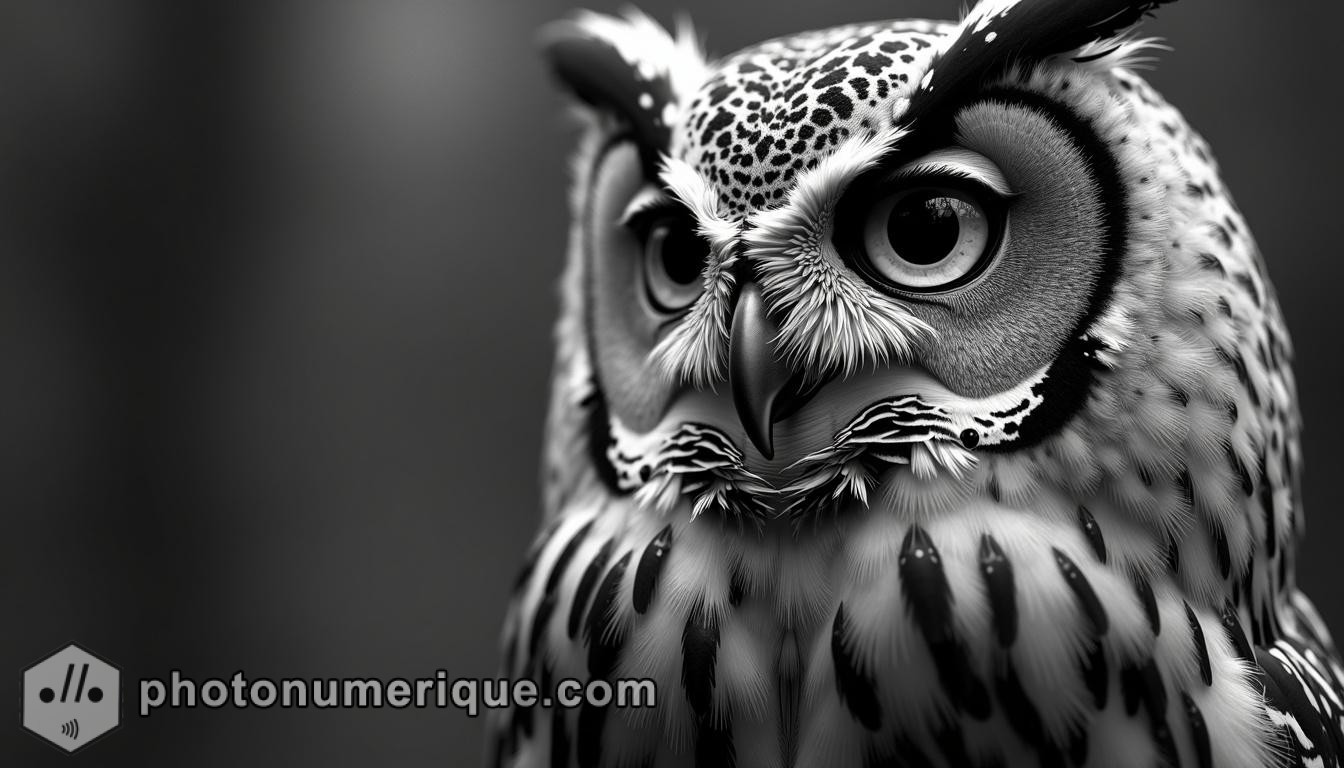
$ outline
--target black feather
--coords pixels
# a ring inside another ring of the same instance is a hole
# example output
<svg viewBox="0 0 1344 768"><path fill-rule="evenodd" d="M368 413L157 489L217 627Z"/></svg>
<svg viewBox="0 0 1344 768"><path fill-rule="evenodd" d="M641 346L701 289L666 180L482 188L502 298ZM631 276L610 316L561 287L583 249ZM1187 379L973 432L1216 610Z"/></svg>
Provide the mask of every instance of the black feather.
<svg viewBox="0 0 1344 768"><path fill-rule="evenodd" d="M551 727L551 737L550 764L551 768L569 768L570 747L569 734L567 729L566 718L567 709L557 706L552 710Z"/></svg>
<svg viewBox="0 0 1344 768"><path fill-rule="evenodd" d="M1291 715L1296 721L1308 743L1314 747L1322 759L1322 765L1338 765L1338 735L1334 724L1317 708L1310 695L1320 696L1322 692L1309 693L1293 674L1272 654L1262 649L1257 649L1255 661L1264 672L1260 679L1264 684L1267 705Z"/></svg>
<svg viewBox="0 0 1344 768"><path fill-rule="evenodd" d="M520 591L530 578L533 572L542 552L557 530L562 519L558 518L549 524L533 543L525 554L523 564L515 579L513 586L515 592Z"/></svg>
<svg viewBox="0 0 1344 768"><path fill-rule="evenodd" d="M1202 714L1195 702L1186 692L1182 691L1181 697L1195 750L1197 759L1198 768L1212 768L1213 764L1208 731Z"/></svg>
<svg viewBox="0 0 1344 768"><path fill-rule="evenodd" d="M1221 525L1213 524L1214 539L1219 569L1223 579L1227 579L1230 574L1231 560L1228 540L1226 534Z"/></svg>
<svg viewBox="0 0 1344 768"><path fill-rule="evenodd" d="M981 24L973 11L958 36L932 64L931 73L912 97L906 120L921 119L935 112L945 116L958 106L968 102L974 91L995 80L1015 64L1028 65L1052 56L1070 52L1089 43L1119 35L1138 22L1145 13L1172 0L1022 0L1011 5L1006 14L989 18Z"/></svg>
<svg viewBox="0 0 1344 768"><path fill-rule="evenodd" d="M541 638L558 602L557 587L574 555L585 539L592 526L592 520L578 530L570 539L557 557L551 568L544 586L543 595L532 621L528 647L528 655L524 663L524 669L530 670L536 657Z"/></svg>
<svg viewBox="0 0 1344 768"><path fill-rule="evenodd" d="M700 726L695 747L695 768L735 768L736 764L735 748L730 727L726 725L720 728L707 721Z"/></svg>
<svg viewBox="0 0 1344 768"><path fill-rule="evenodd" d="M993 536L987 533L981 536L979 556L980 569L986 585L997 639L1000 646L1006 648L1012 645L1016 637L1018 626L1018 617L1015 599L1015 586L1012 565Z"/></svg>
<svg viewBox="0 0 1344 768"><path fill-rule="evenodd" d="M568 619L567 634L570 639L574 639L578 631L585 607L598 578L605 569L614 545L614 539L609 539L603 545L588 565L581 577L574 594L573 601Z"/></svg>
<svg viewBox="0 0 1344 768"><path fill-rule="evenodd" d="M1013 663L1009 659L1002 673L996 676L995 691L1005 716L1011 726L1026 743L1040 751L1046 746L1045 733L1038 709L1023 688Z"/></svg>
<svg viewBox="0 0 1344 768"><path fill-rule="evenodd" d="M971 766L972 762L967 751L965 736L958 720L952 719L945 722L934 734L934 740L950 766Z"/></svg>
<svg viewBox="0 0 1344 768"><path fill-rule="evenodd" d="M660 531L649 543L642 554L636 570L632 596L632 602L635 612L641 615L645 613L652 599L667 554L670 549L672 530L670 523Z"/></svg>
<svg viewBox="0 0 1344 768"><path fill-rule="evenodd" d="M987 718L990 708L988 693L971 668L964 648L955 633L952 621L952 597L939 553L926 532L919 525L912 525L904 539L898 561L903 596L931 652L940 682L950 701L978 720Z"/></svg>
<svg viewBox="0 0 1344 768"><path fill-rule="evenodd" d="M682 683L692 710L704 722L710 712L716 680L717 651L720 639L718 616L699 603L690 613L682 637L683 660Z"/></svg>
<svg viewBox="0 0 1344 768"><path fill-rule="evenodd" d="M1099 561L1105 565L1108 556L1102 532L1094 517L1086 507L1079 505L1078 510L1079 523L1085 535L1092 547Z"/></svg>
<svg viewBox="0 0 1344 768"><path fill-rule="evenodd" d="M614 623L615 615L614 608L617 602L622 582L633 552L626 552L611 568L602 582L589 614L584 638L589 642L588 669L592 679L605 679L614 668L625 638L625 631L620 624Z"/></svg>
<svg viewBox="0 0 1344 768"><path fill-rule="evenodd" d="M1135 576L1135 586L1153 635L1158 636L1161 630L1160 614L1154 593L1150 584L1147 579L1141 576Z"/></svg>
<svg viewBox="0 0 1344 768"><path fill-rule="evenodd" d="M731 570L730 574L729 595L729 604L734 607L739 606L746 593L746 585L744 576L739 565L735 564Z"/></svg>
<svg viewBox="0 0 1344 768"><path fill-rule="evenodd" d="M1189 603L1184 603L1186 613L1192 636L1196 655L1202 681L1207 686L1212 684L1212 673L1210 657L1202 627Z"/></svg>
<svg viewBox="0 0 1344 768"><path fill-rule="evenodd" d="M1074 562L1060 550L1052 547L1058 567L1065 581L1074 593L1080 608L1089 621L1094 636L1099 637L1105 634L1109 627L1108 617L1094 590L1084 575Z"/></svg>
<svg viewBox="0 0 1344 768"><path fill-rule="evenodd" d="M1094 706L1099 710L1105 707L1108 694L1109 671L1107 666L1104 649L1100 642L1094 642L1088 655L1083 661L1082 672L1084 680L1093 697Z"/></svg>
<svg viewBox="0 0 1344 768"><path fill-rule="evenodd" d="M1071 733L1070 743L1068 749L1068 755L1072 764L1076 766L1081 766L1086 764L1089 746L1089 738L1087 728L1081 726L1074 729Z"/></svg>
<svg viewBox="0 0 1344 768"><path fill-rule="evenodd" d="M602 735L604 731L608 708L585 702L579 711L576 748L577 761L580 768L588 768L599 765L602 757Z"/></svg>
<svg viewBox="0 0 1344 768"><path fill-rule="evenodd" d="M1223 628L1239 657L1249 663L1255 663L1255 656L1248 641L1236 610L1230 601L1225 601L1220 618Z"/></svg>
<svg viewBox="0 0 1344 768"><path fill-rule="evenodd" d="M837 693L857 720L868 730L876 730L880 725L882 712L880 703L876 696L875 685L871 677L862 671L846 646L848 623L845 617L845 610L843 602L837 610L833 624L831 647L836 679Z"/></svg>

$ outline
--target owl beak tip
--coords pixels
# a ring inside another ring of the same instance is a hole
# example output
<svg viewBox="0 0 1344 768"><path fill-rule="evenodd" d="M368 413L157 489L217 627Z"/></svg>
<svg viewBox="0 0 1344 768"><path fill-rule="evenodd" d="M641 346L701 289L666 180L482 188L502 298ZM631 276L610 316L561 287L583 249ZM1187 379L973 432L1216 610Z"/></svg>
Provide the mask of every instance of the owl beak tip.
<svg viewBox="0 0 1344 768"><path fill-rule="evenodd" d="M744 430L760 453L767 459L774 458L773 427L776 399L790 378L791 372L774 354L773 341L778 329L768 317L759 288L753 283L746 283L739 294L733 316L730 341L730 382L734 403Z"/></svg>

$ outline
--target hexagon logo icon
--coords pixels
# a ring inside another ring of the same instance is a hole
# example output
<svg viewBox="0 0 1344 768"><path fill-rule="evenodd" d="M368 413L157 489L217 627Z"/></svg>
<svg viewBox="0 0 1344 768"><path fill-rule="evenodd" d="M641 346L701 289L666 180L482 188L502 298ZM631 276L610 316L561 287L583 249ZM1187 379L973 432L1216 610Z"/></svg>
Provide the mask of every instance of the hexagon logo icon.
<svg viewBox="0 0 1344 768"><path fill-rule="evenodd" d="M74 752L116 728L120 721L121 694L119 669L77 645L72 643L25 670L23 682L23 725L28 730L66 752Z"/></svg>

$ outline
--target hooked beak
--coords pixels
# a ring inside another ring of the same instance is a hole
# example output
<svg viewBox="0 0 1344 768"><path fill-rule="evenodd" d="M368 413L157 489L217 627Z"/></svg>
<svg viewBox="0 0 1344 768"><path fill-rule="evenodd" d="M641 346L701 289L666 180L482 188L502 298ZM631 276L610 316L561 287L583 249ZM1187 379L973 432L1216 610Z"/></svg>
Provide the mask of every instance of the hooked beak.
<svg viewBox="0 0 1344 768"><path fill-rule="evenodd" d="M774 355L773 342L779 328L767 317L765 305L758 286L749 281L741 289L738 295L731 325L729 360L729 376L734 404L746 433L763 456L770 460L774 457L773 424L777 409L777 398L791 378L792 371Z"/></svg>

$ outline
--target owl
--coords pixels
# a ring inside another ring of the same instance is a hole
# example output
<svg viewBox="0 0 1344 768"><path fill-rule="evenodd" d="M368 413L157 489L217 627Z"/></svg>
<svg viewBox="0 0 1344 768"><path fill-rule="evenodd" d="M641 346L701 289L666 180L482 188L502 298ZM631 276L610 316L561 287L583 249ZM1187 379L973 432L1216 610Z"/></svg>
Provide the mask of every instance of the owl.
<svg viewBox="0 0 1344 768"><path fill-rule="evenodd" d="M1205 143L1135 71L1157 46L1134 26L1161 2L1124 0L983 0L956 23L917 20L848 25L771 40L717 60L706 58L688 28L670 34L645 16L581 15L548 30L544 52L581 120L543 470L544 520L513 591L505 626L502 678L536 680L541 699L492 712L487 759L494 765L788 768L871 766L1334 766L1340 762L1344 672L1326 627L1294 581L1294 546L1302 528L1297 411L1288 336L1260 255ZM547 695L560 683L651 682L656 700L626 707L597 695L561 705Z"/></svg>

